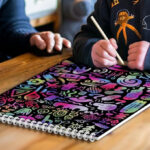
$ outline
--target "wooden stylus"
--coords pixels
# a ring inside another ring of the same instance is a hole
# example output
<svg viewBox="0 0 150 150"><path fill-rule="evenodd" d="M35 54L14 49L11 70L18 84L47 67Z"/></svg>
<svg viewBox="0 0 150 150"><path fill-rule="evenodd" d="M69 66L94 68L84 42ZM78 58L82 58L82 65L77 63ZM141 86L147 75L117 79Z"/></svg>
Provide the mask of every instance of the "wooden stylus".
<svg viewBox="0 0 150 150"><path fill-rule="evenodd" d="M91 19L98 30L101 34L105 40L109 41L108 37L106 35L96 20L92 15L91 18ZM118 53L116 53L118 59L121 65L125 65L124 61L122 59Z"/></svg>

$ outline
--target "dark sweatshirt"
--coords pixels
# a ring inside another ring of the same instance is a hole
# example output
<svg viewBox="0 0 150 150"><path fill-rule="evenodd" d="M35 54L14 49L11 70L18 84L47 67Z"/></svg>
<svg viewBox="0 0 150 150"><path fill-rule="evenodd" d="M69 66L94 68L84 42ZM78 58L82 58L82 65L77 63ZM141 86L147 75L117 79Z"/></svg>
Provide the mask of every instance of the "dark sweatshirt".
<svg viewBox="0 0 150 150"><path fill-rule="evenodd" d="M25 13L25 5L24 0L0 0L0 61L1 61L6 58L4 57L7 55L15 55L27 51L30 46L29 41L29 40L31 33L33 33L37 32L30 24L28 19Z"/></svg>
<svg viewBox="0 0 150 150"><path fill-rule="evenodd" d="M150 42L150 0L97 0L94 12L90 15L93 15L96 19L108 37L109 38L114 38L117 40L118 48L118 52L124 60L127 60L128 53L128 49L129 45L135 42L140 41L146 41ZM102 39L103 39L102 35L100 34L93 23L89 17L87 21L87 24L82 26L81 31L76 36L74 40L73 48L73 52L74 58L77 63L82 63L89 66L93 66L93 63L91 57L91 51L93 44ZM150 49L149 47L144 64L144 69L146 70L150 70Z"/></svg>

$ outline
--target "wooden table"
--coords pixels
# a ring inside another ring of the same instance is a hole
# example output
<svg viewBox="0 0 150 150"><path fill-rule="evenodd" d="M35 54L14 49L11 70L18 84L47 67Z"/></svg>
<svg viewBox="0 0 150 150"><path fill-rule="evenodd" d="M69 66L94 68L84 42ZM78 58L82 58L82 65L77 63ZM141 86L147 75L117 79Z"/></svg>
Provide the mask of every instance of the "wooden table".
<svg viewBox="0 0 150 150"><path fill-rule="evenodd" d="M90 143L69 138L60 136L53 135L33 130L16 127L3 124L0 124L0 150L150 150L150 141L149 143L150 135L150 109L148 109L142 113L119 128L112 133L105 137L101 140L93 143ZM28 53L13 59L0 64L0 93L1 93L24 81L33 76L41 72L59 62L63 59L65 59L71 56L71 51L64 51L63 55L59 55L48 57L38 57Z"/></svg>

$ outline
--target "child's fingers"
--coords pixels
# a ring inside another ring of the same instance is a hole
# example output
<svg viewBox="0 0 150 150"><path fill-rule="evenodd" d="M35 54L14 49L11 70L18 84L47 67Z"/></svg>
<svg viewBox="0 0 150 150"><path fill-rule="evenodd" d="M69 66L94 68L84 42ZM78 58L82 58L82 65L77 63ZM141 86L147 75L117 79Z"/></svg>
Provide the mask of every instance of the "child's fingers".
<svg viewBox="0 0 150 150"><path fill-rule="evenodd" d="M96 67L98 68L107 67L105 66L98 61L99 60L94 60L94 62L93 62L95 66Z"/></svg>
<svg viewBox="0 0 150 150"><path fill-rule="evenodd" d="M99 61L99 62L102 66L103 67L109 67L117 64L117 61L111 61L107 59L103 58L102 57Z"/></svg>
<svg viewBox="0 0 150 150"><path fill-rule="evenodd" d="M92 49L92 53L91 54L93 62L96 67L106 67L111 66L116 64L117 62L116 58L109 55L107 51L104 49L100 43L101 42L97 42L97 43L93 45Z"/></svg>
<svg viewBox="0 0 150 150"><path fill-rule="evenodd" d="M106 67L114 65L117 63L117 60L115 59L110 60L106 57L101 57L100 53L95 53L97 52L93 53L92 54L93 62L96 67Z"/></svg>
<svg viewBox="0 0 150 150"><path fill-rule="evenodd" d="M135 54L137 52L137 48L130 48L128 51L128 55Z"/></svg>
<svg viewBox="0 0 150 150"><path fill-rule="evenodd" d="M113 57L116 57L116 51L113 47L109 41L104 40L100 40L99 43L102 48L106 51L107 51L108 54Z"/></svg>
<svg viewBox="0 0 150 150"><path fill-rule="evenodd" d="M94 60L94 65L99 68L105 67L109 67L115 65L117 63L109 61L105 59L101 58L100 60Z"/></svg>
<svg viewBox="0 0 150 150"><path fill-rule="evenodd" d="M96 50L95 51L97 55L98 55L103 58L107 59L111 61L116 61L116 58L111 56L112 55L108 55L110 54L102 47L103 46L99 44L96 48L95 46Z"/></svg>
<svg viewBox="0 0 150 150"><path fill-rule="evenodd" d="M41 34L41 36L46 43L47 48L47 52L50 53L52 52L55 45L55 43L54 34L51 32L46 32L45 34Z"/></svg>
<svg viewBox="0 0 150 150"><path fill-rule="evenodd" d="M110 42L115 49L118 49L118 46L116 41L113 37L112 39L111 37Z"/></svg>
<svg viewBox="0 0 150 150"><path fill-rule="evenodd" d="M44 40L42 39L40 35L34 35L31 37L30 44L31 42L31 46L36 46L38 49L43 50L46 48L46 44Z"/></svg>
<svg viewBox="0 0 150 150"><path fill-rule="evenodd" d="M141 41L139 42L135 42L129 45L129 49L140 47L144 46L145 45L145 41Z"/></svg>
<svg viewBox="0 0 150 150"><path fill-rule="evenodd" d="M64 46L68 47L66 48L71 48L71 42L65 38L63 38L63 42Z"/></svg>
<svg viewBox="0 0 150 150"><path fill-rule="evenodd" d="M128 67L131 69L137 69L142 71L143 69L144 71L144 65L140 62L135 61L131 61L129 62L128 63Z"/></svg>
<svg viewBox="0 0 150 150"><path fill-rule="evenodd" d="M63 45L67 47L67 48L71 48L71 42L65 38L62 38L60 34L55 34L55 48L60 51L62 50Z"/></svg>
<svg viewBox="0 0 150 150"><path fill-rule="evenodd" d="M136 69L135 62L136 61L131 61L129 62L128 63L128 67L131 69Z"/></svg>
<svg viewBox="0 0 150 150"><path fill-rule="evenodd" d="M102 50L101 51L98 49L97 48L96 55L99 55L97 56L101 57L105 59L107 59L111 61L115 61L116 59L116 58L111 56L101 47Z"/></svg>
<svg viewBox="0 0 150 150"><path fill-rule="evenodd" d="M55 47L56 50L61 51L64 44L67 48L71 48L71 42L68 40L64 38L62 38L60 34L55 34L52 32L50 32L46 31L48 32L35 33L35 34L31 36L30 41L30 45L33 46L35 45L38 49L42 50L47 49L47 52L50 53L52 52L54 47Z"/></svg>
<svg viewBox="0 0 150 150"><path fill-rule="evenodd" d="M63 40L61 36L59 35L61 34L55 34L55 49L59 51L61 51L62 50Z"/></svg>
<svg viewBox="0 0 150 150"><path fill-rule="evenodd" d="M127 59L129 60L127 61L135 61L136 59L135 55L137 54L133 53L129 55Z"/></svg>
<svg viewBox="0 0 150 150"><path fill-rule="evenodd" d="M134 43L129 45L129 49L130 49L138 47L138 42L136 42Z"/></svg>

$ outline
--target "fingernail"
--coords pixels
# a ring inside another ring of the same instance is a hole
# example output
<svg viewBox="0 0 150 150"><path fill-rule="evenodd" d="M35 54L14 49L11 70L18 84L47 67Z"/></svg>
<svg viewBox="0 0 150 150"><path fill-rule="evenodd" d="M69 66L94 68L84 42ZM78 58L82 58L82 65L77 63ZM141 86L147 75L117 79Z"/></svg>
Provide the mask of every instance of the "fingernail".
<svg viewBox="0 0 150 150"><path fill-rule="evenodd" d="M62 48L59 44L57 47L60 52Z"/></svg>
<svg viewBox="0 0 150 150"><path fill-rule="evenodd" d="M66 45L70 48L71 47L71 43L68 43L68 45Z"/></svg>
<svg viewBox="0 0 150 150"><path fill-rule="evenodd" d="M110 50L114 49L112 45L109 45L109 49L112 49Z"/></svg>
<svg viewBox="0 0 150 150"><path fill-rule="evenodd" d="M52 49L48 49L48 53L52 53Z"/></svg>

